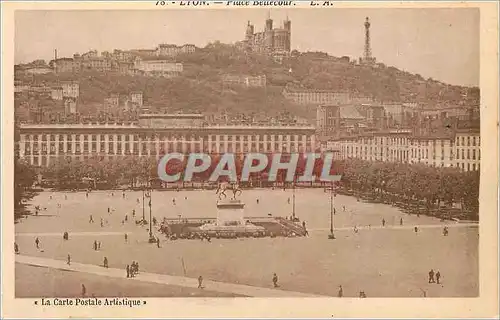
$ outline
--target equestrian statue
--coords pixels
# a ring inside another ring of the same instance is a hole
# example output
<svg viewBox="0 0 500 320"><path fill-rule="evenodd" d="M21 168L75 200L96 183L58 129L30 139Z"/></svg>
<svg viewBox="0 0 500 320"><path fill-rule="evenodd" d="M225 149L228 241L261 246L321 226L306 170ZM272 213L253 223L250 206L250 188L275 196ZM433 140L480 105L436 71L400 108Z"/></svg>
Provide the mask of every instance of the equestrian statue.
<svg viewBox="0 0 500 320"><path fill-rule="evenodd" d="M234 183L222 182L218 184L218 189L217 187L216 193L219 197L219 200L222 200L222 196L224 196L224 199L227 198L226 192L227 190L232 191L233 195L232 199L230 200L236 200L236 195L240 196L242 192L240 188L238 183Z"/></svg>

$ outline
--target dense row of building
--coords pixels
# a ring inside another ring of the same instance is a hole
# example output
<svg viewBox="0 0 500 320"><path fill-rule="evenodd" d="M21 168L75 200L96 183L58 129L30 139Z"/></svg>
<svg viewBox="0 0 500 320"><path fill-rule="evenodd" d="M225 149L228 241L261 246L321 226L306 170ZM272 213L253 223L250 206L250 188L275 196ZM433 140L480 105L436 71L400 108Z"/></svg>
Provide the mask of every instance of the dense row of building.
<svg viewBox="0 0 500 320"><path fill-rule="evenodd" d="M176 152L235 153L241 155L248 152L272 153L277 152L317 152L321 149L335 153L337 159L359 159L369 161L400 162L405 163L422 163L430 166L445 167L456 167L464 171L480 170L481 148L479 128L451 129L448 134L419 136L407 129L380 131L331 139L323 143L316 138L316 128L304 125L289 126L207 125L204 116L199 114L142 114L138 123L126 124L71 124L41 125L25 124L19 126L19 156L35 166L47 166L53 161L61 157L84 160L94 156L105 158L133 155L159 158L167 152Z"/></svg>
<svg viewBox="0 0 500 320"><path fill-rule="evenodd" d="M176 56L180 54L187 54L195 52L196 46L188 44L180 46L166 44L162 44L153 50L131 50L127 51L119 50L115 50L112 52L102 52L101 54L95 50L90 51L83 54L75 54L71 57L58 58L56 49L54 59L50 61L47 66L44 61L39 61L26 65L18 65L15 69L16 73L33 74L60 73L78 73L82 71L94 71L103 73L114 72L122 74L133 75L137 74L151 76L176 76L183 72L183 64L174 62Z"/></svg>
<svg viewBox="0 0 500 320"><path fill-rule="evenodd" d="M160 158L162 154L169 152L237 153L241 155L247 152L302 152L333 151L338 159L360 159L368 161L419 163L439 167L455 167L465 171L480 170L479 107L454 106L426 108L414 103L382 102L347 91L308 89L289 84L281 91L285 98L300 106L316 108L316 127L288 119L259 121L247 115L229 119L227 114L208 115L194 114L149 114L141 92L130 92L125 95L111 94L103 103L105 114L133 111L141 115L131 123L19 124L18 155L34 166L47 166L58 158L85 159L96 156L106 158L131 155ZM47 67L39 61L19 71L27 73L75 73L85 70L156 76L176 76L183 72L183 64L171 62L177 55L193 53L196 49L193 45L178 46L164 44L152 50L115 50L111 53L92 51L70 58L54 59ZM277 57L289 55L291 47L291 23L288 17L280 28L273 27L273 20L268 16L263 32L255 32L254 25L248 23L244 40L236 44L242 49ZM54 87L26 86L16 82L16 94L33 93L39 97L45 95L56 101L62 101L66 114L77 114L76 104L79 96L79 83L70 81L57 83ZM221 79L223 88L236 86L251 87L267 87L266 75L224 74ZM376 59L371 55L370 38L370 23L367 17L365 23L365 47L362 64L375 65Z"/></svg>
<svg viewBox="0 0 500 320"><path fill-rule="evenodd" d="M456 167L464 171L471 171L480 170L481 150L480 145L480 128L456 129L448 134L417 136L410 130L391 130L353 136L344 137L328 141L326 146L327 150L335 152L338 159L357 159L369 161L397 162L408 163L420 163L437 167Z"/></svg>
<svg viewBox="0 0 500 320"><path fill-rule="evenodd" d="M315 138L315 129L311 126L245 126L239 125L227 126L205 125L203 116L199 114L183 114L171 115L143 114L138 123L126 125L120 124L77 124L33 125L25 124L19 126L19 156L31 164L37 166L47 166L59 157L84 160L94 156L105 158L118 157L129 155L144 156L160 158L163 153L174 152L236 153L241 155L248 152L262 152L266 153L281 152L314 152L318 147Z"/></svg>

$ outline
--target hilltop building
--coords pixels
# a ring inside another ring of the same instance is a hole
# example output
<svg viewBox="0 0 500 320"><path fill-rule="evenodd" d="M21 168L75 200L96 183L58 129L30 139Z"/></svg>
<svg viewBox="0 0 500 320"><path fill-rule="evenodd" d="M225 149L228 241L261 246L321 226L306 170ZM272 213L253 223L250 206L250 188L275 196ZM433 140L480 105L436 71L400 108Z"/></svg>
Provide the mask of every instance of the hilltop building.
<svg viewBox="0 0 500 320"><path fill-rule="evenodd" d="M283 26L279 28L273 28L273 21L269 15L265 22L264 32L256 32L253 24L248 21L244 40L239 43L240 47L248 51L277 55L289 55L291 48L291 22L288 18L283 22Z"/></svg>

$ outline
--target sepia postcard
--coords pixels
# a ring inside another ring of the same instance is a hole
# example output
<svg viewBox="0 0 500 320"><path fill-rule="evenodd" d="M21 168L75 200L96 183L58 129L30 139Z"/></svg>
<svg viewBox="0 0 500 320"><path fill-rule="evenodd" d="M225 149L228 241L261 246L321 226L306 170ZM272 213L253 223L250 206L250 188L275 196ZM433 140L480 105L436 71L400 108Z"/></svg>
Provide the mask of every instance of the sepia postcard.
<svg viewBox="0 0 500 320"><path fill-rule="evenodd" d="M2 318L209 318L234 317L257 318L498 318L498 2L471 2L203 1L30 2L2 1Z"/></svg>

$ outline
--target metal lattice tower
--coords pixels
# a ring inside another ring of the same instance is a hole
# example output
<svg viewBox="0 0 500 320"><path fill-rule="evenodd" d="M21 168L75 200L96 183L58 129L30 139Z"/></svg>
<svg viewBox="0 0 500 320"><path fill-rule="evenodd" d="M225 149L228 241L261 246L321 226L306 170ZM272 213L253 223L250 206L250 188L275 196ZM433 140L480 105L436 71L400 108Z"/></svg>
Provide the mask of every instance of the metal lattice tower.
<svg viewBox="0 0 500 320"><path fill-rule="evenodd" d="M372 59L372 55L370 43L370 24L369 19L367 16L364 24L365 28L365 39L364 54L364 58L365 62L370 62L374 59Z"/></svg>

